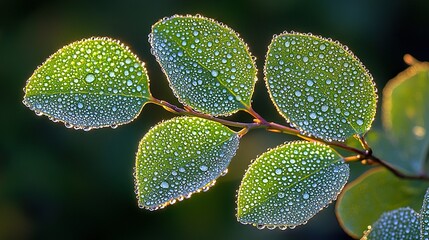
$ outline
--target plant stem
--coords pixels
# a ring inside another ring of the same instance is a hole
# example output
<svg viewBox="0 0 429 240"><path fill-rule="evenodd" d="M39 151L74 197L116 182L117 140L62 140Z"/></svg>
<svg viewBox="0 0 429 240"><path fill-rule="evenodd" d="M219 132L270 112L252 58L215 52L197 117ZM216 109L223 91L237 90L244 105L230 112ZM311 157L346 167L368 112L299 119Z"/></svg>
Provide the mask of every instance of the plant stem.
<svg viewBox="0 0 429 240"><path fill-rule="evenodd" d="M347 145L341 142L332 141L332 142L311 136L304 136L299 130L276 123L267 121L251 107L244 110L254 118L254 122L250 123L237 122L223 119L207 114L198 112L188 107L181 108L163 100L161 100L151 97L150 102L162 107L168 111L178 115L193 116L210 120L232 127L242 128L238 133L240 137L244 136L248 132L253 129L260 128L264 128L269 131L285 133L291 135L293 135L305 140L313 142L317 142L334 147L337 147L356 154L358 155L344 158L346 162L353 162L360 161L366 164L378 164L384 167L400 178L409 179L416 179L429 181L429 176L423 174L419 175L408 175L399 171L389 163L374 156L370 147L362 136L356 136L364 149L358 149Z"/></svg>

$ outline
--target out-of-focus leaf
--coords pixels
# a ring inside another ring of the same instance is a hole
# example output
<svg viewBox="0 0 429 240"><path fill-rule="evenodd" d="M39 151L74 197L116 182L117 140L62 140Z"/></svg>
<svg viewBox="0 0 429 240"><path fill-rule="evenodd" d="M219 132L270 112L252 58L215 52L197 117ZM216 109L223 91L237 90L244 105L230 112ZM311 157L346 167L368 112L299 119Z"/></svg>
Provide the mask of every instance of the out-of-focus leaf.
<svg viewBox="0 0 429 240"><path fill-rule="evenodd" d="M396 157L392 157L387 160L393 164L397 164L401 162L408 161L408 165L415 173L419 173L423 172L425 163L428 157L429 137L429 63L425 62L417 62L388 82L383 92L383 103L382 114L384 127L386 131L386 135L390 138L393 144L400 151L396 151Z"/></svg>
<svg viewBox="0 0 429 240"><path fill-rule="evenodd" d="M410 207L418 211L421 207L421 202L426 191L429 186L428 182L413 180L405 180L397 177L389 171L383 168L379 168L370 170L348 185L345 188L340 195L336 205L336 212L338 220L345 231L352 236L357 238L361 236L368 226L375 222L380 217L382 213L403 207Z"/></svg>

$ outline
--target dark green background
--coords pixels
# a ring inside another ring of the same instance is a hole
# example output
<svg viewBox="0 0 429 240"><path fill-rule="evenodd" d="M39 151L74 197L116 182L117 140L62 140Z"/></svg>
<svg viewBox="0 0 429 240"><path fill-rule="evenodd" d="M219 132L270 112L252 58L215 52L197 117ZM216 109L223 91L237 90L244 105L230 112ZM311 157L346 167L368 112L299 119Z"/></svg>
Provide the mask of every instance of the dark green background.
<svg viewBox="0 0 429 240"><path fill-rule="evenodd" d="M211 1L180 1L166 0L144 1L113 0L94 2L80 0L74 1L43 1L3 0L0 4L0 101L1 107L0 174L0 239L253 239L344 239L348 238L338 225L332 207L323 211L307 224L292 230L261 230L237 223L235 219L235 196L241 177L250 161L267 149L288 140L285 136L257 131L248 134L243 140L237 155L229 167L230 172L208 192L195 195L190 199L156 212L150 212L138 208L134 194L133 173L134 158L139 140L153 124L173 116L156 106L148 105L137 120L116 130L104 129L86 132L67 129L60 124L50 122L46 117L38 117L21 103L25 82L39 64L62 46L79 39L94 36L109 36L125 42L147 64L153 95L176 103L158 65L151 54L147 38L151 25L161 18L177 14L200 14L219 20L239 32L257 58L257 65L262 69L265 53L273 34L289 31L309 32L338 40L349 47L362 61L373 75L380 90L384 83L406 67L402 60L403 54L410 53L420 60L429 60L429 1L400 1L384 0L342 1L262 0L240 1L227 0ZM283 122L268 100L261 70L254 97L254 108L270 120ZM247 115L239 114L234 119L249 121Z"/></svg>

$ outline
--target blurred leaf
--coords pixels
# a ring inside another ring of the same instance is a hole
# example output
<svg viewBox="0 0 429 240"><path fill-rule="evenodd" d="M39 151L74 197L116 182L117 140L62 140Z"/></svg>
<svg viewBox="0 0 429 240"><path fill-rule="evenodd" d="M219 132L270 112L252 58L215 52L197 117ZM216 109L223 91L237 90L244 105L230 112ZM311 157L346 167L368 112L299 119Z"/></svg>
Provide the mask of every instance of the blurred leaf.
<svg viewBox="0 0 429 240"><path fill-rule="evenodd" d="M415 174L419 174L421 170L416 161L410 161L405 151L402 150L402 146L397 143L393 142L389 136L387 135L385 131L378 129L371 129L365 137L366 140L373 150L373 151L379 158L384 160L389 163L402 173L411 175Z"/></svg>
<svg viewBox="0 0 429 240"><path fill-rule="evenodd" d="M359 60L344 46L337 42L308 34L292 33L284 33L274 37L268 49L267 57L265 65L265 79L271 98L279 113L302 132L327 140L338 140L342 141L355 134L364 134L371 126L375 115L377 98L375 85L371 76Z"/></svg>
<svg viewBox="0 0 429 240"><path fill-rule="evenodd" d="M376 240L385 239L410 240L415 240L419 239L419 235L420 231L419 226L419 218L418 214L413 209L409 208L401 208L383 214L372 226L368 227L368 231L365 232L365 236L361 239L367 240L374 239Z"/></svg>
<svg viewBox="0 0 429 240"><path fill-rule="evenodd" d="M150 41L153 53L167 76L174 93L183 104L205 113L215 115L229 115L241 109L246 109L250 107L257 71L253 60L247 46L232 29L211 19L198 16L175 16L161 20L153 26Z"/></svg>
<svg viewBox="0 0 429 240"><path fill-rule="evenodd" d="M429 187L429 183L424 181L400 179L384 168L377 168L366 172L354 181L346 186L343 192L341 193L336 205L336 212L338 220L346 232L350 235L356 238L362 236L363 231L371 224L375 222L382 213L402 207L410 207L416 210L420 209L422 200L427 188Z"/></svg>
<svg viewBox="0 0 429 240"><path fill-rule="evenodd" d="M424 240L428 240L429 238L429 189L427 189L426 194L425 194L421 210L420 211L420 239Z"/></svg>
<svg viewBox="0 0 429 240"><path fill-rule="evenodd" d="M429 63L425 62L421 63L417 62L388 82L383 92L383 107L382 112L383 122L386 132L392 143L400 149L398 156L390 158L389 161L395 164L405 159L414 172L420 173L424 171L424 165L427 158L429 143L429 135L427 131L429 124Z"/></svg>
<svg viewBox="0 0 429 240"><path fill-rule="evenodd" d="M151 210L162 208L179 200L190 197L192 193L208 190L215 182L218 177L226 173L230 161L238 149L239 139L238 134L219 123L197 117L179 117L161 123L152 128L141 140L136 157L136 167L135 171L136 191L138 196L139 206Z"/></svg>
<svg viewBox="0 0 429 240"><path fill-rule="evenodd" d="M137 117L144 105L150 97L148 76L143 64L128 48L116 40L105 38L92 38L75 42L62 48L46 60L33 74L28 81L25 88L24 105L35 111L37 115L47 115L51 120L64 122L67 127L83 128L85 130L110 126L114 127L118 125L125 124Z"/></svg>
<svg viewBox="0 0 429 240"><path fill-rule="evenodd" d="M282 229L293 228L298 225L304 224L318 212L325 207L335 199L347 181L349 174L349 167L335 151L326 145L301 141L296 141L276 148L264 153L251 164L243 179L238 192L237 209L237 217L240 222L246 224L252 224L261 228L265 227L272 228L278 227Z"/></svg>

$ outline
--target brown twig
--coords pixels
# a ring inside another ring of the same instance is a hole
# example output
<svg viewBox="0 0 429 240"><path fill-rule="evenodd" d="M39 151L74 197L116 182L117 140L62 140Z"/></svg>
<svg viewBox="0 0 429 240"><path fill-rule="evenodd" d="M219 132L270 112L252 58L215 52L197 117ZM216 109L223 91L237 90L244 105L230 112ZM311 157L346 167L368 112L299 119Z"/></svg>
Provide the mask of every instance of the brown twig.
<svg viewBox="0 0 429 240"><path fill-rule="evenodd" d="M358 155L343 158L347 162L356 162L358 161L369 164L378 164L384 167L400 178L409 179L416 179L429 181L429 176L423 174L419 175L408 175L399 171L389 163L374 156L372 150L366 141L363 136L356 136L364 149L358 149L345 144L341 142L332 141L332 142L310 136L303 135L299 130L276 123L267 121L251 107L244 110L254 118L254 122L250 123L237 122L223 119L211 115L198 112L188 107L181 108L166 101L160 100L153 97L148 101L162 107L168 111L179 115L194 116L214 121L232 127L242 128L239 132L240 137L244 136L248 132L253 129L260 128L264 128L269 131L285 133L291 135L293 135L305 140L315 142L319 142L330 146L337 147L356 154Z"/></svg>

